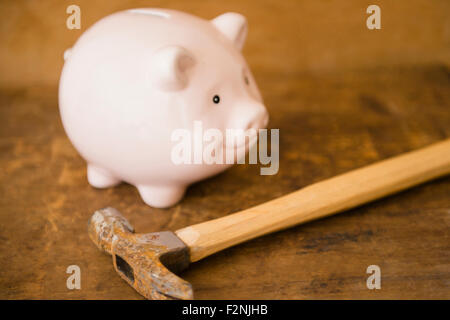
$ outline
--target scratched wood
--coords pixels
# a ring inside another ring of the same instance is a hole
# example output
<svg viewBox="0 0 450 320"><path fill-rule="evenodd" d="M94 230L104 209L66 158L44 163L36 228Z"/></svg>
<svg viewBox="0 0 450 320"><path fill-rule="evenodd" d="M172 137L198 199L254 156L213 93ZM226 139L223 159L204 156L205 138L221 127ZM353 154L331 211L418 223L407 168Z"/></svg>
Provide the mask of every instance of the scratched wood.
<svg viewBox="0 0 450 320"><path fill-rule="evenodd" d="M270 128L280 128L280 168L277 175L260 177L258 165L240 165L191 187L180 204L167 210L150 208L141 201L135 188L125 184L106 190L96 190L87 184L84 163L66 137L59 119L55 73L40 84L32 76L21 84L0 87L0 299L142 299L113 270L110 256L101 253L88 238L86 224L93 211L104 206L115 206L126 216L139 232L171 230L221 216L264 202L325 178L450 137L450 69L444 58L416 63L378 63L376 59L349 67L337 66L324 71L298 64L289 66L271 49L265 54L263 46L253 45L246 49L247 55L260 57L252 68L271 116ZM266 299L429 298L450 299L450 177L440 179L342 214L263 237L221 252L192 265L181 275L193 284L197 299ZM381 290L368 290L366 268L372 264L380 266L382 274ZM73 263L81 268L81 290L68 290L66 268ZM252 35L254 44L264 40L264 30L272 27L261 22ZM294 52L301 51L305 44L296 42L293 34L282 42ZM196 14L210 16L211 10L196 2Z"/></svg>

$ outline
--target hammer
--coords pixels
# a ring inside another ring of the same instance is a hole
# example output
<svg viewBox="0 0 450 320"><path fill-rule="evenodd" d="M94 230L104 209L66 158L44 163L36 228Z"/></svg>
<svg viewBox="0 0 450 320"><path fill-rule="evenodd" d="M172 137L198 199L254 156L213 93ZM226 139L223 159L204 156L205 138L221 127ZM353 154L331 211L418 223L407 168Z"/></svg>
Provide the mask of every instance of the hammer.
<svg viewBox="0 0 450 320"><path fill-rule="evenodd" d="M385 160L311 185L289 194L254 207L216 219L183 228L174 232L166 231L144 234L136 234L127 220L115 208L105 208L95 212L88 223L88 231L91 239L102 250L112 255L114 267L121 277L147 299L193 299L193 290L191 284L175 275L187 267L191 262L195 262L219 251L259 236L340 212L450 173L450 138L427 147Z"/></svg>

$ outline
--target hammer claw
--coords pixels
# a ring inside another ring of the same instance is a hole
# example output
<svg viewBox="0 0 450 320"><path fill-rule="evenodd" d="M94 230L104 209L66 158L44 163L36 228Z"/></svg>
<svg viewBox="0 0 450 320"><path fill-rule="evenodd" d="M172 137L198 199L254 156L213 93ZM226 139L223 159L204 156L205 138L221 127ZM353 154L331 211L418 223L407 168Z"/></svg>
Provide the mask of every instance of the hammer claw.
<svg viewBox="0 0 450 320"><path fill-rule="evenodd" d="M113 258L113 266L122 278L143 296L149 299L193 299L193 293L192 286L186 281L176 276L173 272L180 272L188 266L190 261L188 247L172 232L167 231L145 234L135 234L133 228L117 209L105 208L95 212L88 224L89 235L99 248L111 254Z"/></svg>
<svg viewBox="0 0 450 320"><path fill-rule="evenodd" d="M148 294L149 298L157 300L182 300L193 299L193 291L192 287L190 283L178 277L163 266L161 266L160 269L161 273L159 275L155 273L152 274L152 291Z"/></svg>

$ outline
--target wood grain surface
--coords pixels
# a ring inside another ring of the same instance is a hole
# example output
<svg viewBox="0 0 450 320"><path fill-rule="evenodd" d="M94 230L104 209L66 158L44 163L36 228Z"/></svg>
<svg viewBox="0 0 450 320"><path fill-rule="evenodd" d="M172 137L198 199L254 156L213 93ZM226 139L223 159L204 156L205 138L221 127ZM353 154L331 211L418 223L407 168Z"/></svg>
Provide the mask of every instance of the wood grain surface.
<svg viewBox="0 0 450 320"><path fill-rule="evenodd" d="M156 209L145 206L134 187L125 184L106 190L97 190L87 184L86 165L66 137L59 118L57 88L62 53L70 41L62 39L65 32L71 40L77 37L67 29L48 33L41 51L34 41L32 29L22 28L27 36L18 35L19 44L8 41L1 46L0 131L0 299L142 299L113 269L111 257L100 252L88 238L87 221L95 210L107 206L116 207L128 218L138 232L173 230L232 213L265 202L326 178L450 137L450 79L448 30L449 20L439 14L449 5L440 0L424 9L422 1L410 1L412 13L423 11L426 36L403 33L402 21L410 23L409 18L395 20L389 33L389 19L377 36L366 29L362 20L357 39L351 40L357 11L364 17L365 1L345 1L350 17L340 17L344 47L334 46L333 23L323 23L319 29L310 15L329 15L332 22L337 19L332 10L326 12L326 3L337 9L336 1L298 2L289 1L277 8L277 2L206 2L194 1L191 7L185 2L158 2L156 6L182 9L208 18L225 11L241 11L250 17L249 41L244 53L248 59L271 116L269 128L280 128L280 162L278 175L260 176L258 165L238 165L217 176L193 185L182 202L170 209ZM450 299L450 176L437 180L345 213L265 236L226 250L191 265L181 276L192 283L197 299L357 299L424 298ZM12 17L2 19L0 38L6 39L7 30L19 32L22 24L14 22L22 5L6 0L1 5ZM118 7L118 2L80 2L87 18L93 22ZM304 27L322 30L313 41L308 35L301 43L296 32L282 32L294 27L294 15L309 11ZM381 267L381 290L368 290L366 269L370 264ZM81 290L68 290L66 268L74 264L81 267ZM37 9L52 16L65 15L65 2L43 1L43 8ZM370 54L364 59L364 45L358 37L369 43L378 54ZM50 23L37 14L38 31ZM125 1L119 6L134 7L143 6L142 2ZM392 9L401 12L405 2ZM41 57L47 69L37 65ZM321 50L329 48L328 57ZM22 50L13 46L21 44Z"/></svg>

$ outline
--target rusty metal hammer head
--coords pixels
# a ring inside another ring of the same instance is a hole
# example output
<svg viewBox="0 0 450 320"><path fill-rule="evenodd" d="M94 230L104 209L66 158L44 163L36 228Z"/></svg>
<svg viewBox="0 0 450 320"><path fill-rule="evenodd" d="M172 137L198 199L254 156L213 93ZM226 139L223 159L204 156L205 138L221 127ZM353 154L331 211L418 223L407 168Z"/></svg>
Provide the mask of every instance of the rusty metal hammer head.
<svg viewBox="0 0 450 320"><path fill-rule="evenodd" d="M190 284L173 273L179 272L189 266L189 248L172 232L168 231L144 234L135 234L133 228L125 218L115 208L105 208L95 212L89 221L88 226L89 235L98 248L112 255L114 267L121 277L145 297L149 299L193 299L193 291Z"/></svg>

